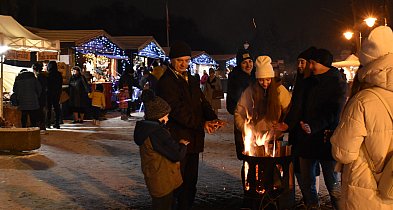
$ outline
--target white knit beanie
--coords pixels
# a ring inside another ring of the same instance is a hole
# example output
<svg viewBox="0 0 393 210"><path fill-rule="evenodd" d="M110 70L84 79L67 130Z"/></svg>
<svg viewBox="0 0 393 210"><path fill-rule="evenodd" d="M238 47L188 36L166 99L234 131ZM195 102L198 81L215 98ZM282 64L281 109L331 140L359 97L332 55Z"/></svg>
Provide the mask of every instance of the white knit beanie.
<svg viewBox="0 0 393 210"><path fill-rule="evenodd" d="M256 60L256 78L273 78L275 75L273 68L271 64L271 58L268 56L259 56Z"/></svg>
<svg viewBox="0 0 393 210"><path fill-rule="evenodd" d="M385 55L389 53L393 53L393 33L390 27L386 26L379 26L372 30L369 35L367 39L362 43L361 50L359 54L359 58L360 64L364 66L380 57Z"/></svg>

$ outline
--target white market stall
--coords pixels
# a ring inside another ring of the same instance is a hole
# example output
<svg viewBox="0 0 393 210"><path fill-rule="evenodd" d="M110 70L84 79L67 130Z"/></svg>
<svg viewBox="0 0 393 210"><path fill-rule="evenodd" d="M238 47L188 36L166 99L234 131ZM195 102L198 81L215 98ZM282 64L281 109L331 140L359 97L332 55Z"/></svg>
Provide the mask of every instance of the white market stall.
<svg viewBox="0 0 393 210"><path fill-rule="evenodd" d="M4 117L3 108L3 91L11 91L15 75L20 72L21 67L14 67L4 64L4 60L16 60L31 61L30 56L31 52L37 52L37 57L42 57L42 54L46 54L47 56L51 56L51 53L57 56L60 49L60 42L57 40L49 40L36 35L32 33L16 21L13 17L9 16L0 15L0 51L1 61L0 90L0 117Z"/></svg>
<svg viewBox="0 0 393 210"><path fill-rule="evenodd" d="M4 115L3 108L3 101L4 91L11 91L16 75L20 72L20 68L7 65L4 64L5 59L31 61L30 56L31 52L37 52L37 57L42 57L42 54L46 54L50 57L52 52L57 57L60 47L59 41L51 41L38 36L30 32L10 16L0 15L0 59L1 64L0 93L0 117L8 120L9 116L15 119L19 112L17 109L9 109L6 116ZM40 148L40 128L1 128L0 130L2 134L2 138L0 142L0 150L17 151L32 150ZM9 126L6 122L4 126Z"/></svg>
<svg viewBox="0 0 393 210"><path fill-rule="evenodd" d="M344 61L333 62L332 65L333 66L337 68L341 68L344 69L344 74L345 72L348 81L352 81L359 67L360 63L358 57L357 57L353 54L349 55Z"/></svg>

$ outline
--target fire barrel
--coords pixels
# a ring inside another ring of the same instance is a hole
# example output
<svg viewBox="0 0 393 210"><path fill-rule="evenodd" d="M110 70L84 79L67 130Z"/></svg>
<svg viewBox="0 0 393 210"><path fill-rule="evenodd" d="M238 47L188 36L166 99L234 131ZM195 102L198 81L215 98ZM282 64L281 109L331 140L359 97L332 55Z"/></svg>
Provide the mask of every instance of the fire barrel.
<svg viewBox="0 0 393 210"><path fill-rule="evenodd" d="M253 210L260 209L290 209L294 207L295 201L295 190L293 166L292 156L290 154L290 146L281 146L282 144L278 143L279 147L276 148L275 156L263 156L265 153L261 152L263 155L259 155L256 152L255 156L244 155L244 160L242 174L243 179L244 199L248 207ZM263 152L264 148L260 148Z"/></svg>

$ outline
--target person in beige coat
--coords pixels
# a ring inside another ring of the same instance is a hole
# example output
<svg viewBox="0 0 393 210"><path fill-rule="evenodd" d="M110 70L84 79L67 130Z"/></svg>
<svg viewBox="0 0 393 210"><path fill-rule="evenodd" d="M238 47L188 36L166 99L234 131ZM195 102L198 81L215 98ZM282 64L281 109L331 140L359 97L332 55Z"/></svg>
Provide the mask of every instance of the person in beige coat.
<svg viewBox="0 0 393 210"><path fill-rule="evenodd" d="M205 94L206 99L211 105L216 114L218 114L218 109L222 108L221 107L221 99L219 99L213 98L213 94L214 90L222 90L222 87L220 78L216 76L215 71L213 68L210 68L209 71L209 76L204 86L205 86L203 89L204 96Z"/></svg>
<svg viewBox="0 0 393 210"><path fill-rule="evenodd" d="M252 132L260 132L261 136L267 132L274 130L277 134L278 138L280 133L288 128L280 126L285 124L281 123L290 103L290 94L284 86L276 83L274 78L275 74L272 67L270 57L266 56L259 56L256 61L256 71L255 75L257 80L246 88L242 94L237 104L234 114L234 118L235 124L238 130L243 132L243 139L245 135L244 128L244 123L249 123L254 128ZM247 178L244 171L245 161L243 161L243 166L241 172L243 190L244 190L244 202L243 207L246 208L254 209L259 206L258 199L251 198L255 196L255 188L251 187L255 185L255 177L256 171L255 167L250 167ZM245 188L245 179L249 183L250 189Z"/></svg>
<svg viewBox="0 0 393 210"><path fill-rule="evenodd" d="M234 115L236 127L240 130L243 130L244 124L247 120L247 118L251 118L251 120L255 125L255 130L270 130L277 123L283 120L283 116L286 114L291 98L291 97L287 89L282 85L276 83L274 79L275 74L272 66L270 57L266 56L259 56L256 61L256 82L247 87L241 96L237 105Z"/></svg>
<svg viewBox="0 0 393 210"><path fill-rule="evenodd" d="M340 208L345 210L374 209L382 210L387 209L393 209L393 201L387 202L381 199L376 188L379 180L375 179L366 159L364 150L361 146L364 144L377 172L380 172L383 168L384 163L393 153L392 134L393 126L387 110L379 98L373 93L365 89L371 87L381 95L387 102L391 110L393 110L393 34L391 29L386 26L381 26L374 29L363 43L359 57L362 67L358 70L357 75L358 81L354 81L353 89L359 87L352 95L344 110L339 124L331 138L332 148L332 155L338 162L342 164L342 195L340 204Z"/></svg>

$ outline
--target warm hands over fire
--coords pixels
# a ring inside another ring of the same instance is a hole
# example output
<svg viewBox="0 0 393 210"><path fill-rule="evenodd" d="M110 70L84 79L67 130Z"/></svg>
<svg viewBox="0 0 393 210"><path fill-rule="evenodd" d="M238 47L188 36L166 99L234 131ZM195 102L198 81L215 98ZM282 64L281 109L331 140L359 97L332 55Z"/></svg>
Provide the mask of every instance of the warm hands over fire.
<svg viewBox="0 0 393 210"><path fill-rule="evenodd" d="M186 147L190 142L189 141L184 139L180 139L179 143L182 144L184 144Z"/></svg>
<svg viewBox="0 0 393 210"><path fill-rule="evenodd" d="M286 131L288 129L288 125L287 124L283 122L277 123L278 122L273 122L273 129L279 131Z"/></svg>
<svg viewBox="0 0 393 210"><path fill-rule="evenodd" d="M311 129L309 125L310 124L304 123L302 120L300 123L302 129L308 134L310 134L311 133Z"/></svg>
<svg viewBox="0 0 393 210"><path fill-rule="evenodd" d="M216 120L208 121L205 122L204 127L208 134L209 132L209 134L213 133L220 128L226 124L224 121L217 119Z"/></svg>

